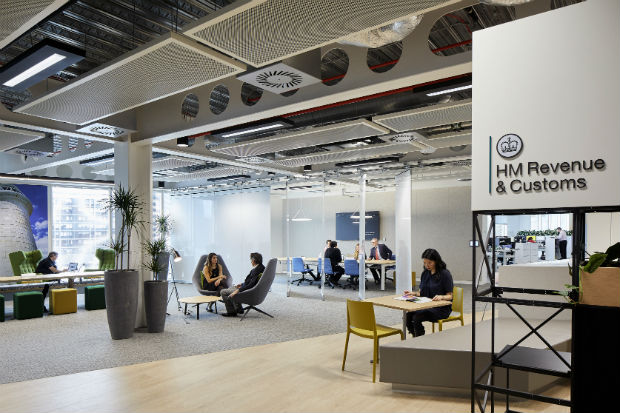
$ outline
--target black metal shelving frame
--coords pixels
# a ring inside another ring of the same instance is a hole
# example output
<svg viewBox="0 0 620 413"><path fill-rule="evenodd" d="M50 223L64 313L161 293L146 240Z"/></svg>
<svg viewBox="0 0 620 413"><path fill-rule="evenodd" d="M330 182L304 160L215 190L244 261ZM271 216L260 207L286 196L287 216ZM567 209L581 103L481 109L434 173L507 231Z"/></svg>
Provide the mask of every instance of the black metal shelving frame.
<svg viewBox="0 0 620 413"><path fill-rule="evenodd" d="M496 266L495 247L491 248L491 264L487 255L487 247L481 228L480 217L489 216L491 220L488 240L495 240L495 217L502 215L558 214L569 213L573 214L572 252L572 268L578 268L585 255L585 217L587 213L620 211L620 206L603 206L597 207L554 208L534 209L473 211L472 239L477 247L472 248L472 307L475 311L477 302L491 303L491 362L477 375L476 368L476 327L475 316L472 321L471 388L471 412L476 413L476 406L481 413L485 412L489 401L491 413L495 411L495 393L506 395L506 412L511 412L509 400L510 396L570 407L573 412L572 395L574 391L571 357L573 340L571 340L571 353L557 352L538 330L563 311L570 311L575 307L570 303L537 299L506 298L502 296L504 292L536 296L553 295L557 298L559 291L529 288L500 287L495 284ZM533 393L510 389L510 369L568 378L571 382L571 400L555 398ZM496 353L495 344L495 314L496 304L505 305L531 330L514 344L505 346L502 350ZM527 321L514 306L516 305L556 308L556 311L536 326ZM484 265L490 282L489 287L480 290L480 281L483 271L478 275L476 249L481 248ZM518 345L535 334L549 349L534 349ZM495 386L496 368L506 369L506 387ZM579 285L579 271L572 271L572 285ZM573 319L571 335L575 336L575 324ZM484 391L484 398L477 395L480 390ZM536 359L537 363L527 362Z"/></svg>

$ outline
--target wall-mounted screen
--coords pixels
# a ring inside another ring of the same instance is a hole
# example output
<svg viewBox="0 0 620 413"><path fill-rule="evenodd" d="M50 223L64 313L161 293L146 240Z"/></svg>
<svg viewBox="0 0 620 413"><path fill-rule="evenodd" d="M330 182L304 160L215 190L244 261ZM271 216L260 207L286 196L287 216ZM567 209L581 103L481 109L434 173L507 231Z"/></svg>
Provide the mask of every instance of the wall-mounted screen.
<svg viewBox="0 0 620 413"><path fill-rule="evenodd" d="M342 241L351 241L359 239L359 227L360 217L359 212L341 212L336 214L336 239ZM380 215L379 211L366 211L365 220L365 240L370 240L373 238L380 238Z"/></svg>

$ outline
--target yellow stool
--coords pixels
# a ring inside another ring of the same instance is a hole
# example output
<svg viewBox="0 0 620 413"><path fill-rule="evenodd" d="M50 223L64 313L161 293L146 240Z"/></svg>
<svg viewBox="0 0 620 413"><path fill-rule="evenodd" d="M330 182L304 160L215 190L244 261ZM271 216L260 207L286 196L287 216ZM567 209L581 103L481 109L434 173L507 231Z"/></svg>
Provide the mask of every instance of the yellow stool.
<svg viewBox="0 0 620 413"><path fill-rule="evenodd" d="M77 289L71 288L64 288L60 289L52 289L50 297L50 310L54 315L61 314L73 313L77 312Z"/></svg>

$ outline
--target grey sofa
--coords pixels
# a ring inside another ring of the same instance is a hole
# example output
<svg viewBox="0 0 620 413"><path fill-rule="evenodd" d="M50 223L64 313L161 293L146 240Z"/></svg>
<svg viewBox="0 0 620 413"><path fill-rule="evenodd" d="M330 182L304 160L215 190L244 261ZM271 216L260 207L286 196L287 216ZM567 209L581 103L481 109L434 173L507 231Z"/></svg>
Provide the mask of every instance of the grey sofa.
<svg viewBox="0 0 620 413"><path fill-rule="evenodd" d="M202 255L199 259L192 278L192 282L194 286L200 294L210 296L217 295L217 291L211 291L202 289L201 282L201 274L208 256L209 255ZM227 277L225 284L225 288L229 288L233 286L232 277L224 261L220 255L217 255L219 264L221 264L223 272Z"/></svg>
<svg viewBox="0 0 620 413"><path fill-rule="evenodd" d="M256 307L256 306L261 304L265 299L270 289L275 277L277 262L277 258L272 258L267 264L264 271L257 284L253 287L237 294L233 298L234 301L240 304L246 304L243 315L240 321L244 319L249 312L249 311L253 309L272 318L273 316Z"/></svg>

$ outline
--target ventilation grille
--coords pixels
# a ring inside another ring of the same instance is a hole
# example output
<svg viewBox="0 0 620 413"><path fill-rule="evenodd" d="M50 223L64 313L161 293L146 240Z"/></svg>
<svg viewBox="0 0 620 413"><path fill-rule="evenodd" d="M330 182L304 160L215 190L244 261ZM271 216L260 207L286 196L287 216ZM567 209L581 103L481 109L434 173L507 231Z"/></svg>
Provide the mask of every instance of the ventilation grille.
<svg viewBox="0 0 620 413"><path fill-rule="evenodd" d="M0 151L6 151L19 146L42 138L45 136L43 133L39 133L31 131L10 128L4 127L0 127Z"/></svg>
<svg viewBox="0 0 620 413"><path fill-rule="evenodd" d="M218 178L236 175L246 174L248 170L237 168L214 168L210 169L179 175L159 178L156 179L160 181L173 182L177 182L194 180L201 179Z"/></svg>
<svg viewBox="0 0 620 413"><path fill-rule="evenodd" d="M361 159L371 159L388 155L411 152L418 149L410 144L393 144L387 143L374 145L368 147L351 149L307 155L296 156L276 161L275 163L283 166L292 167L300 167L306 165L321 164L333 162L353 161Z"/></svg>
<svg viewBox="0 0 620 413"><path fill-rule="evenodd" d="M78 128L77 132L89 133L112 138L116 138L126 134L129 130L101 123L94 123L79 129Z"/></svg>
<svg viewBox="0 0 620 413"><path fill-rule="evenodd" d="M329 143L349 140L385 134L389 131L382 127L365 120L356 120L354 121L313 128L309 128L303 131L288 133L261 139L255 140L213 148L212 151L234 156L238 158L253 156L290 150Z"/></svg>
<svg viewBox="0 0 620 413"><path fill-rule="evenodd" d="M472 137L471 130L470 130L459 133L448 133L427 138L426 142L430 145L436 148L443 148L455 146L466 145L472 145Z"/></svg>
<svg viewBox="0 0 620 413"><path fill-rule="evenodd" d="M0 3L0 50L6 46L37 23L43 20L50 14L65 4L69 0L2 0Z"/></svg>
<svg viewBox="0 0 620 413"><path fill-rule="evenodd" d="M197 165L202 163L201 161L178 157L164 157L166 158L153 159L152 164L152 172L155 173L163 171L172 170L177 168L186 167ZM103 175L114 175L114 162L113 161L100 165L99 167L92 172Z"/></svg>
<svg viewBox="0 0 620 413"><path fill-rule="evenodd" d="M448 2L447 0L344 0L337 2L325 0L302 1L292 2L288 0L270 0L263 2L259 0L247 2L238 9L232 9L225 14L210 15L198 21L186 30L185 34L254 66L261 67L339 40L352 34L385 25L404 16L422 13L426 10Z"/></svg>
<svg viewBox="0 0 620 413"><path fill-rule="evenodd" d="M373 117L373 122L377 123L397 132L402 132L455 123L468 121L472 121L472 103L471 99L442 104L380 116Z"/></svg>
<svg viewBox="0 0 620 413"><path fill-rule="evenodd" d="M321 82L321 80L302 71L283 63L279 63L255 71L238 76L238 80L251 84L262 89L270 91L278 94Z"/></svg>
<svg viewBox="0 0 620 413"><path fill-rule="evenodd" d="M171 32L148 44L111 62L101 69L78 79L57 90L18 107L14 111L41 117L77 124L84 124L208 83L245 70L245 66L180 35Z"/></svg>

